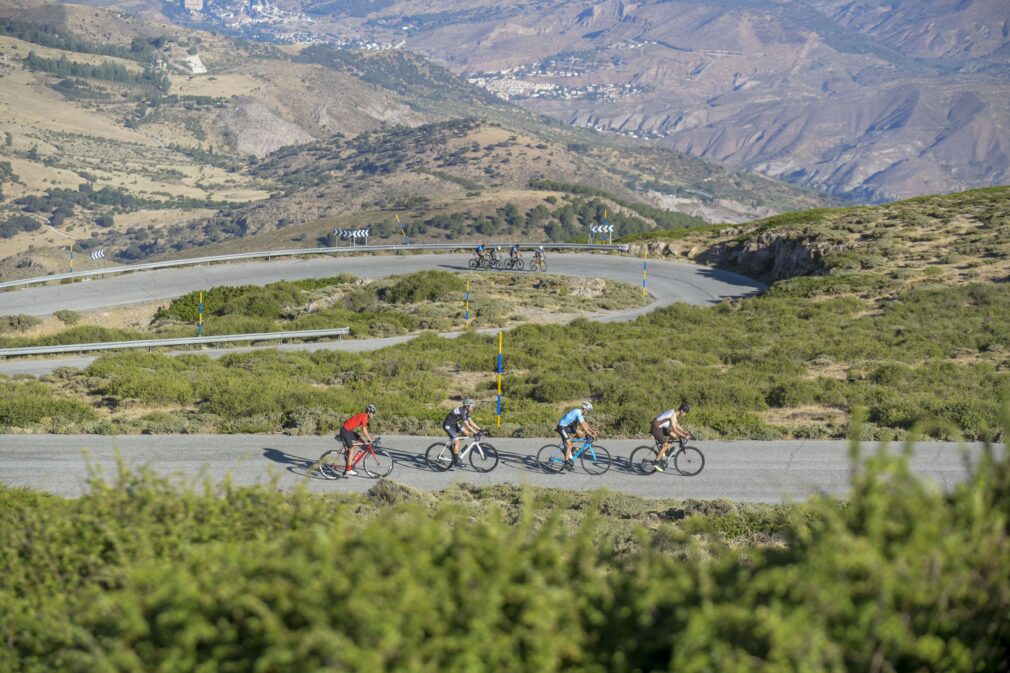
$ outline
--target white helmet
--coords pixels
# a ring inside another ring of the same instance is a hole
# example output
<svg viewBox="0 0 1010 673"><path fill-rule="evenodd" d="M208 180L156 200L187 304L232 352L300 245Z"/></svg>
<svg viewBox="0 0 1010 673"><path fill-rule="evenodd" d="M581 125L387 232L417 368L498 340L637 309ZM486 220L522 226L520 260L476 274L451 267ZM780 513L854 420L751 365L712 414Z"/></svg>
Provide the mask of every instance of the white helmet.
<svg viewBox="0 0 1010 673"><path fill-rule="evenodd" d="M593 405L588 401L584 401L581 406L582 410L586 412L591 412L593 409Z"/></svg>

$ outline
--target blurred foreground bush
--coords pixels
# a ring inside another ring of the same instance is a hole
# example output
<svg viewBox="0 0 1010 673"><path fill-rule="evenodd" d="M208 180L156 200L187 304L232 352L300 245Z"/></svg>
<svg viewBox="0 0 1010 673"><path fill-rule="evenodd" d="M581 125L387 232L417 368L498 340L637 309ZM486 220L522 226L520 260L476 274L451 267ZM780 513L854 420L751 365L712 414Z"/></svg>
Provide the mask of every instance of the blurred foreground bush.
<svg viewBox="0 0 1010 673"><path fill-rule="evenodd" d="M736 506L731 503L700 503L649 513L649 502L603 492L594 496L530 488L489 506L483 498L506 489L460 486L435 497L381 481L371 497L279 493L275 487L184 489L142 474L123 474L114 486L96 486L85 498L65 500L7 488L0 495L0 671L621 671L1007 671L1010 636L1010 463L987 452L968 481L946 494L912 476L904 459L879 454L857 473L847 502L822 498L791 506Z"/></svg>

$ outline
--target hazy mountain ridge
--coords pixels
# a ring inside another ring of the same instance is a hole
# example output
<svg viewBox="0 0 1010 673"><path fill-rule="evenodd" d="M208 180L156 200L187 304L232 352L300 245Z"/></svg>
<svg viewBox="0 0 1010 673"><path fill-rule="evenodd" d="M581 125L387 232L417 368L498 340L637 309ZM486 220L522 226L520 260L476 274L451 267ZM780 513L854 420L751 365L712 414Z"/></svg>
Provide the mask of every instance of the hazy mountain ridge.
<svg viewBox="0 0 1010 673"><path fill-rule="evenodd" d="M881 1L791 0L784 2L730 0L641 2L532 0L504 5L475 0L465 2L398 0L375 2L327 2L280 0L276 5L294 13L308 11L316 23L309 33L342 40L374 40L378 44L400 44L427 55L503 97L572 124L643 137L690 154L715 159L846 197L870 202L1009 182L1010 174L1010 11L998 0L885 3ZM257 33L271 34L270 25L257 23Z"/></svg>

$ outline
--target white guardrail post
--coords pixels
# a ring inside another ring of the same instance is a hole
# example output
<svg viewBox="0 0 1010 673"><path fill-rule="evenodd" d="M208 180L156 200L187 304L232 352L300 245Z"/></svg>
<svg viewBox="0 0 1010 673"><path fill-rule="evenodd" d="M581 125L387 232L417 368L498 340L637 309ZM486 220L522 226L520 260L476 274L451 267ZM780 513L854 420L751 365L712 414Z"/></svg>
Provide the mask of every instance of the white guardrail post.
<svg viewBox="0 0 1010 673"><path fill-rule="evenodd" d="M76 353L100 350L112 350L208 344L234 342L269 341L292 339L308 339L335 336L344 336L349 334L349 327L339 328L242 334L211 336L140 340L116 342L107 342L12 348L0 348L0 358L19 355L36 355L66 353Z"/></svg>
<svg viewBox="0 0 1010 673"><path fill-rule="evenodd" d="M135 265L110 267L10 281L0 282L0 289L22 287L51 282L158 269L223 262L295 256L382 252L406 252L469 251L476 247L475 243L455 244L428 244L357 246L297 249L232 254L145 263ZM567 243L518 243L520 249L535 249L539 247L552 250L614 251L627 252L628 245L573 244ZM511 246L511 243L502 243L503 246ZM370 230L356 230L364 233Z"/></svg>

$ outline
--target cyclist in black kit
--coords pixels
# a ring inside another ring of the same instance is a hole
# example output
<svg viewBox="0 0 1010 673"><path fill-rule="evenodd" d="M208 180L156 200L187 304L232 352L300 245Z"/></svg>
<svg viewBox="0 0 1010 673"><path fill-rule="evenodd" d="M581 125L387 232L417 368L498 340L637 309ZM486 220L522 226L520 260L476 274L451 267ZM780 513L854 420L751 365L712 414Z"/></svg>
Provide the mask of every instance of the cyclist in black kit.
<svg viewBox="0 0 1010 673"><path fill-rule="evenodd" d="M457 468L463 468L463 464L459 457L460 444L463 438L477 433L481 430L471 418L471 414L474 406L474 399L464 399L462 405L451 410L443 422L443 428L452 441L451 450L453 458L453 466Z"/></svg>

